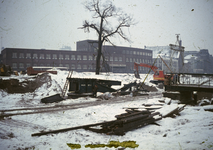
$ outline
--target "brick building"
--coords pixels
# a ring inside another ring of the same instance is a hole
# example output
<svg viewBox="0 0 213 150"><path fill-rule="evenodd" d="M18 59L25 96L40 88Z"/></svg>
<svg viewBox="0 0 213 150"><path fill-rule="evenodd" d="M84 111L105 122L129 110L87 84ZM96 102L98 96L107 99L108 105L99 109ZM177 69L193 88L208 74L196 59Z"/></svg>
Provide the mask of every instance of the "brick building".
<svg viewBox="0 0 213 150"><path fill-rule="evenodd" d="M35 49L21 48L7 48L3 49L1 53L2 59L2 63L6 64L11 66L13 70L21 71L24 70L28 67L33 66L43 66L62 67L66 67L70 70L79 71L79 72L86 71L95 72L96 60L97 49L98 43L94 40L85 40L83 41L78 41L76 47L76 51L58 50ZM152 64L152 50L142 49L129 47L125 47L115 46L117 47L109 46L103 46L102 52L104 57L101 58L102 64L101 71L106 71L126 73L133 73L134 66L134 62ZM141 68L138 70L142 73L146 73L149 68Z"/></svg>

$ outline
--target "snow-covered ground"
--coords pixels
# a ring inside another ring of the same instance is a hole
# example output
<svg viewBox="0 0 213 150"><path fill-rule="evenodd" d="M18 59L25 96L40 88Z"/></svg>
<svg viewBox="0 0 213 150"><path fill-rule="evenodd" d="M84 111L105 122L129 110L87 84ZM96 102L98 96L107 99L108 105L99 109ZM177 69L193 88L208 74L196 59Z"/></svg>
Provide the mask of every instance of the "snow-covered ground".
<svg viewBox="0 0 213 150"><path fill-rule="evenodd" d="M74 109L71 108L57 111L24 115L18 115L7 117L0 119L0 149L17 149L56 150L60 149L67 150L71 149L66 143L80 144L82 149L91 149L84 146L88 144L107 144L111 141L117 141L121 142L126 141L134 141L139 145L136 149L141 150L158 149L162 150L181 149L213 149L213 112L205 111L204 107L212 107L212 105L208 106L186 106L184 110L180 112L180 116L176 116L175 118L164 118L156 122L161 126L153 125L148 125L142 128L132 131L127 132L124 136L109 135L96 133L82 129L75 130L56 134L52 134L40 136L31 136L31 134L43 131L53 130L89 124L97 123L105 121L115 120L114 116L125 112L124 107L143 107L142 104L155 104L160 102L158 100L170 101L170 98L163 98L159 93L163 91L159 89L156 95L152 93L152 96L141 96L133 97L130 95L115 97L109 94L115 101L118 100L128 99L128 100L115 103L109 100L101 100L97 98L93 98L87 97L75 99L68 99L59 103L45 104L40 103L40 99L47 96L53 95L57 93L61 93L61 88L63 88L68 72L66 71L59 71L57 75L50 74L51 80L35 90L33 93L15 94L9 94L4 91L0 90L0 110L25 108L46 107L65 105L69 105L73 104L100 101L104 101L103 104ZM115 86L112 88L119 88L124 84L132 82L136 80L133 74L102 74L97 76L93 73L83 73L73 72L72 77L91 78L97 78L113 80L118 80L122 82L121 86ZM161 109L158 110L162 115L178 105L178 101L174 101L169 105L165 104ZM13 76L9 78L16 78L22 81L27 78L30 78L26 75L19 76ZM155 86L148 81L152 79L152 75L149 75L145 81L146 85ZM145 74L141 76L140 82L142 82L146 76ZM95 148L98 149L117 149L115 148L104 147L106 148ZM134 148L125 148L129 150Z"/></svg>

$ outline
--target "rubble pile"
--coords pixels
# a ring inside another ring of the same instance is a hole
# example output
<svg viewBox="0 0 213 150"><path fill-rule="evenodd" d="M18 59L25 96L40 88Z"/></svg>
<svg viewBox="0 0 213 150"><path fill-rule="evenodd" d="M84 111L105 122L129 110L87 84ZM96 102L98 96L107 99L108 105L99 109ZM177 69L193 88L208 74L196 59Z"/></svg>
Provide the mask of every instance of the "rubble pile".
<svg viewBox="0 0 213 150"><path fill-rule="evenodd" d="M25 80L21 82L20 80L11 78L6 80L0 79L0 89L4 90L8 93L12 93L10 94L17 93L23 93L34 92L37 88L41 87L44 83L48 83L50 87L51 86L51 82L52 80L50 75L47 74L49 73L42 73L44 74L40 74L35 77L24 79Z"/></svg>

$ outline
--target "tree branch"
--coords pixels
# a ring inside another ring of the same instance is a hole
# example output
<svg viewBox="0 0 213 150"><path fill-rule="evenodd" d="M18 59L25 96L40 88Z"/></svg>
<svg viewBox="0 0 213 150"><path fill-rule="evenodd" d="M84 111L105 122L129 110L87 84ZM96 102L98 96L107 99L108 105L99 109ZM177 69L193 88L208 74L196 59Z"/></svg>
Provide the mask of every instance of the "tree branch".
<svg viewBox="0 0 213 150"><path fill-rule="evenodd" d="M125 14L121 11L121 9L115 7L112 3L112 2L101 5L99 0L91 0L91 2L87 3L85 6L85 8L91 12L93 12L95 13L91 16L95 19L100 19L98 24L92 23L89 22L85 20L82 27L80 27L80 29L84 29L86 32L90 32L90 28L95 30L98 34L98 51L96 65L96 74L99 74L100 64L100 59L102 54L101 49L102 51L102 45L105 40L114 46L116 46L111 42L110 38L117 34L119 36L124 39L124 40L129 41L129 40L126 36L123 31L123 28L127 28L134 24L133 21L132 17L129 16ZM116 21L114 21L114 19L118 19L118 25L113 28L112 26L115 25ZM110 26L109 22L113 22L111 23L114 25Z"/></svg>

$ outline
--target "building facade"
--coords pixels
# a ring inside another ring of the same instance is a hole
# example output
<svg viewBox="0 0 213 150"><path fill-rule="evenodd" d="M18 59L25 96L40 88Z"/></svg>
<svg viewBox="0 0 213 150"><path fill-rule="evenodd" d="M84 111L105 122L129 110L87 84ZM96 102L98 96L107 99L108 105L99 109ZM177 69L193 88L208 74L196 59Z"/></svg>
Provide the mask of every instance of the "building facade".
<svg viewBox="0 0 213 150"><path fill-rule="evenodd" d="M172 51L170 47L171 46L147 46L149 47L145 47L145 48L153 51L153 62L154 66L158 67L159 70L163 70L166 73L170 73L171 71L174 72L178 72L179 68L178 63L178 57L179 57L178 53ZM162 59L158 56L159 54L162 58ZM164 61L161 60L163 59Z"/></svg>
<svg viewBox="0 0 213 150"><path fill-rule="evenodd" d="M20 48L7 48L3 49L1 54L2 58L2 63L6 64L11 66L13 70L22 71L26 69L31 66L43 66L62 67L66 67L70 70L78 71L80 72L85 71L93 72L95 71L96 63L97 48L98 46L97 41L93 40L86 40L77 42L77 51L57 50L34 49ZM107 71L125 73L134 73L134 62L152 64L152 52L151 50L135 48L130 47L110 46L103 46L102 50L101 65L101 71ZM140 68L140 73L147 73L148 68Z"/></svg>
<svg viewBox="0 0 213 150"><path fill-rule="evenodd" d="M209 54L209 53L208 49L202 49L199 51L189 51L185 53L185 58L183 59L187 60L185 62L185 72L192 73L202 73L213 74L213 56Z"/></svg>

